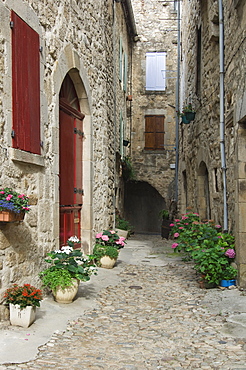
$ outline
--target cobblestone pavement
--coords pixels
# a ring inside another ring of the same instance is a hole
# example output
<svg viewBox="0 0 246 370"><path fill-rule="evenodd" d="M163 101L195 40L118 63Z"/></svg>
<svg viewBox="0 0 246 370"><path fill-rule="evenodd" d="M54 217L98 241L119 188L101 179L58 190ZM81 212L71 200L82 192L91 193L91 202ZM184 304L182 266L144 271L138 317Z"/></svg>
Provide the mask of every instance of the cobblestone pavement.
<svg viewBox="0 0 246 370"><path fill-rule="evenodd" d="M97 308L86 311L84 315L69 323L65 332L55 332L50 341L40 348L36 359L27 363L3 365L0 369L86 369L142 370L147 369L212 369L227 370L246 369L245 340L235 339L222 333L221 329L225 321L225 317L208 309L202 303L207 291L199 288L196 275L191 264L168 258L168 254L164 257L166 266L154 266L150 258L160 260L157 254L151 254L148 259L143 259L137 266L123 263L120 272L121 283L116 286L109 286L98 294L97 303ZM164 241L154 247L152 253L160 253L160 249Z"/></svg>

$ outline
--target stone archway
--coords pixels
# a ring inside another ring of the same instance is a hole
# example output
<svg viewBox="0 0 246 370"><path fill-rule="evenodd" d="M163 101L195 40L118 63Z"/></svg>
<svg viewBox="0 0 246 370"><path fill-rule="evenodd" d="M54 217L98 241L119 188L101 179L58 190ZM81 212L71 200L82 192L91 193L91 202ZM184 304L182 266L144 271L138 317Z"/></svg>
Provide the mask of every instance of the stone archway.
<svg viewBox="0 0 246 370"><path fill-rule="evenodd" d="M68 73L73 83L79 102L80 111L84 113L83 128L84 135L83 144L83 161L82 165L83 169L83 190L84 194L83 199L83 206L81 212L81 238L83 249L87 254L91 249L92 245L93 213L92 198L92 167L92 136L91 111L91 95L86 70L80 57L71 45L67 45L56 64L53 73L53 84L48 103L50 106L54 105L54 112L56 125L53 133L59 138L59 93L64 79L67 74ZM59 197L58 182L57 184L56 208L58 213L59 205ZM56 239L59 240L59 224L57 221L56 230ZM58 145L55 145L53 149L54 154L59 155ZM59 172L59 167L57 167L57 175Z"/></svg>
<svg viewBox="0 0 246 370"><path fill-rule="evenodd" d="M143 181L130 181L125 183L125 193L124 208L125 212L124 216L132 225L135 232L142 233L161 233L161 220L159 216L160 209L166 209L166 203L164 198L160 194L157 190L148 183Z"/></svg>
<svg viewBox="0 0 246 370"><path fill-rule="evenodd" d="M198 212L202 220L207 220L211 218L210 198L209 183L209 177L208 170L206 164L202 161L199 166L198 170L197 187L197 198Z"/></svg>

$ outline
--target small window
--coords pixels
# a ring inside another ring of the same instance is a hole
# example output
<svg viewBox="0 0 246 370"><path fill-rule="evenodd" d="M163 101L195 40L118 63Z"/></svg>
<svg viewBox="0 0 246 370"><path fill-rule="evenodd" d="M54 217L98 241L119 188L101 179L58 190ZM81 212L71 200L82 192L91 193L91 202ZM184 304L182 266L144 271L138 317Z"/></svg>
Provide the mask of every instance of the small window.
<svg viewBox="0 0 246 370"><path fill-rule="evenodd" d="M166 52L149 52L147 53L146 54L146 90L159 91L164 91L166 87Z"/></svg>
<svg viewBox="0 0 246 370"><path fill-rule="evenodd" d="M164 148L164 115L149 115L145 116L145 150L163 150Z"/></svg>

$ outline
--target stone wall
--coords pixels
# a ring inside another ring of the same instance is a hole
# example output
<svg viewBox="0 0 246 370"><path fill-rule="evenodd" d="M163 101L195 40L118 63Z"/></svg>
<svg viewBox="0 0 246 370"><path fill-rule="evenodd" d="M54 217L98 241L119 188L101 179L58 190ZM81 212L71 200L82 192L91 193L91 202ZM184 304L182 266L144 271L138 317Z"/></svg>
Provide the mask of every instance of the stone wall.
<svg viewBox="0 0 246 370"><path fill-rule="evenodd" d="M132 128L131 131L131 155L134 169L136 176L136 180L146 182L153 186L162 196L168 205L174 194L174 183L175 171L169 167L175 163L175 89L177 63L177 14L174 9L174 2L157 1L145 0L141 1L133 0L133 6L139 39L134 49L133 76ZM146 91L145 86L146 60L145 56L147 52L167 52L166 63L166 91ZM153 115L165 115L164 132L164 150L145 150L145 115Z"/></svg>
<svg viewBox="0 0 246 370"><path fill-rule="evenodd" d="M188 1L184 0L182 8L182 57L181 104L192 103L196 111L196 119L188 125L182 124L180 130L180 161L179 174L180 186L179 209L181 213L185 212L187 206L191 207L205 218L210 218L224 226L223 175L221 157L220 132L220 102L219 27L218 2L213 0L205 1ZM227 199L228 211L228 229L233 232L236 238L237 260L239 267L240 283L243 287L246 283L245 254L245 225L242 220L245 213L245 162L244 158L245 144L245 86L243 82L245 78L245 38L246 10L245 2L231 0L224 2L224 31L225 100L225 138ZM200 28L201 54L198 47L199 30Z"/></svg>
<svg viewBox="0 0 246 370"><path fill-rule="evenodd" d="M37 0L6 0L0 4L0 18L1 22L0 43L1 54L0 61L0 128L1 134L0 145L1 187L9 186L30 197L31 211L26 216L24 222L17 224L0 225L0 272L1 280L0 291L1 303L4 290L12 283L29 283L39 286L38 272L43 268L44 257L48 251L59 248L59 93L64 78L68 72L74 84L80 103L80 109L84 114L83 175L84 201L82 211L82 244L85 251L91 250L95 233L105 228L113 227L115 207L115 187L122 186L119 168L117 172L115 153L120 151L120 141L119 120L120 110L125 118L127 114L126 97L128 85L126 91L122 91L122 85L119 81L119 40L122 36L125 52L130 55L132 41L121 4L110 1L94 1L58 0L42 2ZM42 50L40 54L41 62L41 139L43 143L41 156L12 148L11 136L12 120L12 105L11 32L9 24L11 8L15 11L23 20L39 34Z"/></svg>

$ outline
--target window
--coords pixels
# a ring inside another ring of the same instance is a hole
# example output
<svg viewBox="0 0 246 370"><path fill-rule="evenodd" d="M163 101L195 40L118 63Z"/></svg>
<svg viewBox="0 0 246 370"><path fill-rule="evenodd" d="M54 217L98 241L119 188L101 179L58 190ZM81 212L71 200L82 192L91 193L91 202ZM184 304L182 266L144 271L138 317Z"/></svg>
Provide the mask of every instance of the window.
<svg viewBox="0 0 246 370"><path fill-rule="evenodd" d="M14 11L11 12L12 44L12 88L13 110L13 119L12 140L14 148L37 154L40 154L40 68L39 45L39 35L20 18Z"/></svg>
<svg viewBox="0 0 246 370"><path fill-rule="evenodd" d="M122 40L120 37L119 52L119 79L122 84L122 87L125 93L127 91L128 73L128 55L124 52Z"/></svg>
<svg viewBox="0 0 246 370"><path fill-rule="evenodd" d="M149 115L145 116L145 150L163 150L164 148L164 120L165 116L163 115Z"/></svg>
<svg viewBox="0 0 246 370"><path fill-rule="evenodd" d="M166 87L166 52L149 52L147 53L146 54L146 90L159 91L164 91Z"/></svg>
<svg viewBox="0 0 246 370"><path fill-rule="evenodd" d="M178 1L180 0L174 0L174 11L176 11L177 13L178 7Z"/></svg>

